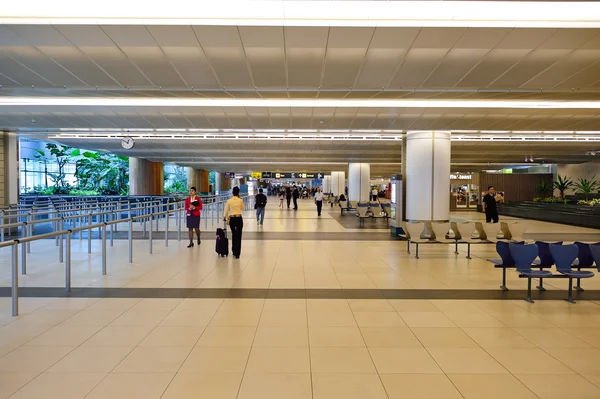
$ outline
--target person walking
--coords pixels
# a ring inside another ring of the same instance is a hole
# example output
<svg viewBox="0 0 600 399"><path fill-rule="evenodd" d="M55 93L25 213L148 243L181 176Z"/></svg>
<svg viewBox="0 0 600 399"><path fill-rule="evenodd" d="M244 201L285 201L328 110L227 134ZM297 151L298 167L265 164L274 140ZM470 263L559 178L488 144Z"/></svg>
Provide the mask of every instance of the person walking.
<svg viewBox="0 0 600 399"><path fill-rule="evenodd" d="M491 223L489 222L498 223L499 218L497 211L496 199L494 193L495 195L495 190L493 186L488 186L488 193L483 197L482 202L483 210L486 216L486 223Z"/></svg>
<svg viewBox="0 0 600 399"><path fill-rule="evenodd" d="M235 258L239 259L241 252L241 246L243 223L242 213L244 209L244 203L240 196L240 192L239 187L235 186L232 191L232 197L226 203L224 210L224 220L229 222L229 225L232 232L232 252Z"/></svg>
<svg viewBox="0 0 600 399"><path fill-rule="evenodd" d="M300 196L300 193L298 188L297 186L294 188L293 195L294 210L298 211L298 206L297 201Z"/></svg>
<svg viewBox="0 0 600 399"><path fill-rule="evenodd" d="M322 207L323 203L323 193L321 192L321 188L319 187L316 192L314 196L315 200L315 203L317 207L318 216L321 216Z"/></svg>
<svg viewBox="0 0 600 399"><path fill-rule="evenodd" d="M186 198L184 206L186 212L186 216L187 227L189 231L189 243L188 248L192 248L194 245L193 239L194 237L194 229L197 236L197 242L199 246L201 243L200 220L200 212L202 209L202 203L201 198L197 196L197 192L195 187L191 187L189 192L190 196Z"/></svg>
<svg viewBox="0 0 600 399"><path fill-rule="evenodd" d="M285 193L286 191L287 208L290 209L290 205L292 197L292 192L290 187L288 186L286 186Z"/></svg>
<svg viewBox="0 0 600 399"><path fill-rule="evenodd" d="M264 217L265 213L265 209L267 202L267 198L263 193L263 188L259 189L259 193L256 197L255 200L256 214L257 224L263 225Z"/></svg>
<svg viewBox="0 0 600 399"><path fill-rule="evenodd" d="M378 199L378 192L377 187L373 187L371 194L372 198L373 201L377 201Z"/></svg>
<svg viewBox="0 0 600 399"><path fill-rule="evenodd" d="M279 196L279 208L283 209L283 203L285 194L284 193L283 189L281 189L278 194Z"/></svg>

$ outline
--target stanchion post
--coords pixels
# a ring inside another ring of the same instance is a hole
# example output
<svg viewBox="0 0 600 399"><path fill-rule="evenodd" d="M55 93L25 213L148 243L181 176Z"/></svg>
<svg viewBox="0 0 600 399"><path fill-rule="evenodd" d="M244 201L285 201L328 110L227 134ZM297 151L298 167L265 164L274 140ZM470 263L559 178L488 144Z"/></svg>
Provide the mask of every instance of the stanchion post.
<svg viewBox="0 0 600 399"><path fill-rule="evenodd" d="M91 212L88 217L88 226L89 228L87 229L88 237L88 254L91 254L92 250L92 230L90 226L94 225L93 224L93 216Z"/></svg>
<svg viewBox="0 0 600 399"><path fill-rule="evenodd" d="M153 250L153 230L154 229L150 228L148 238L149 236L149 242L148 240L149 248L149 254L152 254ZM153 217L153 213L150 213L150 223L152 223Z"/></svg>
<svg viewBox="0 0 600 399"><path fill-rule="evenodd" d="M133 263L133 241L132 243L133 237L133 219L129 218L129 223L128 221L129 226L128 237L128 249L129 263Z"/></svg>
<svg viewBox="0 0 600 399"><path fill-rule="evenodd" d="M29 223L34 220L33 209L31 213L27 216L27 220L28 222L26 226L25 227L28 236L34 235L33 234L33 224ZM31 252L31 243L28 241L26 244L27 249L26 252L29 253Z"/></svg>
<svg viewBox="0 0 600 399"><path fill-rule="evenodd" d="M165 243L165 247L168 247L168 239L169 221L169 215L168 211L165 215L165 238L164 236Z"/></svg>
<svg viewBox="0 0 600 399"><path fill-rule="evenodd" d="M114 245L114 241L115 225L116 224L112 223L115 219L115 213L111 214L111 223L110 242L110 246L113 247Z"/></svg>
<svg viewBox="0 0 600 399"><path fill-rule="evenodd" d="M18 316L18 250L17 245L18 247L18 241L15 242L11 249L12 257L12 287L11 291L12 303L12 316Z"/></svg>
<svg viewBox="0 0 600 399"><path fill-rule="evenodd" d="M106 239L107 229L106 222L102 227L102 274L105 275L107 274L107 244Z"/></svg>
<svg viewBox="0 0 600 399"><path fill-rule="evenodd" d="M182 226L183 222L182 217L184 210L180 205L177 215L178 225L178 241L181 241L181 234Z"/></svg>
<svg viewBox="0 0 600 399"><path fill-rule="evenodd" d="M68 292L72 291L71 290L71 240L70 231L66 236L66 245L65 274L65 290ZM62 243L62 239L61 237L61 241Z"/></svg>
<svg viewBox="0 0 600 399"><path fill-rule="evenodd" d="M59 262L62 263L63 263L64 255L64 249L63 236L61 235L59 235ZM62 217L61 220L58 221L59 227L59 231L61 231L63 226L63 223L64 221Z"/></svg>

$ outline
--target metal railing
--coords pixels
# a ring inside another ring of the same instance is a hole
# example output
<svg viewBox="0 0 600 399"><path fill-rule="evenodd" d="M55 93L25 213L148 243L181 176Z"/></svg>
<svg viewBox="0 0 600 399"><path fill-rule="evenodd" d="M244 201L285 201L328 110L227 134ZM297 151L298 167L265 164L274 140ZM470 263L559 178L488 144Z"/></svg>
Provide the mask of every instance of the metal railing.
<svg viewBox="0 0 600 399"><path fill-rule="evenodd" d="M77 209L75 214L39 220L32 220L0 225L0 230L11 227L21 227L21 238L0 242L0 250L11 246L11 278L12 316L18 316L19 246L21 251L21 274L27 275L27 255L31 250L31 243L40 240L54 238L58 249L59 263L65 263L65 288L67 292L71 291L71 248L73 236L78 235L80 242L83 238L83 232L87 231L87 253L92 254L92 230L98 229L101 246L101 263L102 275L107 275L107 242L110 235L110 246L114 247L114 235L119 224L128 223L128 263L133 263L133 232L134 222L139 221L143 227L143 237L148 239L148 253L153 254L153 236L152 222L156 222L155 232L159 233L159 220L164 218L164 244L167 248L169 244L169 221L171 215L175 216L175 221L177 228L177 240L181 241L181 233L184 225L183 216L185 212L183 201L171 203L156 204L156 200L145 203L129 203L125 209L118 205L118 209L107 211L80 213L84 209ZM203 204L202 216L207 229L209 218L212 226L221 220L226 201L222 200ZM38 223L53 223L53 232L35 235L33 227ZM246 209L249 209L254 197L246 195L242 197ZM71 222L71 228L64 229L65 222ZM61 212L54 210L48 213L57 215ZM121 218L122 213L127 213L129 217ZM151 225L147 230L147 223ZM93 223L95 217L97 223ZM65 212L74 212L70 210Z"/></svg>

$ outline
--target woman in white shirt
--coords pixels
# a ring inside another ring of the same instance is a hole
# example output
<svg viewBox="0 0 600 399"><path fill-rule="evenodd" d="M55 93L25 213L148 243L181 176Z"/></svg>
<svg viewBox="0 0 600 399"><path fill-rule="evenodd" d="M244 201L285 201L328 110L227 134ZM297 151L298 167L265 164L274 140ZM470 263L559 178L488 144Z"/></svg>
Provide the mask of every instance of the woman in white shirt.
<svg viewBox="0 0 600 399"><path fill-rule="evenodd" d="M317 190L316 194L315 192L315 202L317 206L317 208L318 216L322 216L321 215L323 200L323 194L320 187Z"/></svg>
<svg viewBox="0 0 600 399"><path fill-rule="evenodd" d="M232 191L233 197L227 201L224 210L224 220L229 220L229 225L232 232L232 252L236 259L239 259L241 252L241 245L243 222L242 213L244 209L244 201L239 197L240 192L239 187L234 187Z"/></svg>

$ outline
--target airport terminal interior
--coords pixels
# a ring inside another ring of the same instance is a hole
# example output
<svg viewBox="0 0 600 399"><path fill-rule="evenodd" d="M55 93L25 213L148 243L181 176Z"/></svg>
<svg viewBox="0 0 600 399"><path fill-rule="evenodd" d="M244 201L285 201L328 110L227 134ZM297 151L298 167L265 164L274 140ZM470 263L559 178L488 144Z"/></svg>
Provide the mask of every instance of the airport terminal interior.
<svg viewBox="0 0 600 399"><path fill-rule="evenodd" d="M79 2L29 0L0 6L0 399L257 399L600 398L600 3L547 1L236 1L104 2L102 9Z"/></svg>

